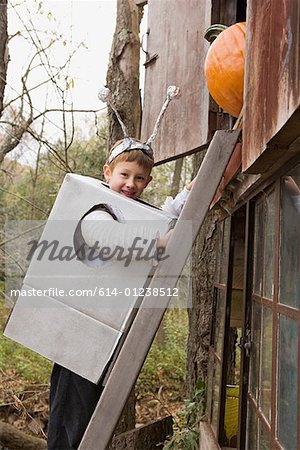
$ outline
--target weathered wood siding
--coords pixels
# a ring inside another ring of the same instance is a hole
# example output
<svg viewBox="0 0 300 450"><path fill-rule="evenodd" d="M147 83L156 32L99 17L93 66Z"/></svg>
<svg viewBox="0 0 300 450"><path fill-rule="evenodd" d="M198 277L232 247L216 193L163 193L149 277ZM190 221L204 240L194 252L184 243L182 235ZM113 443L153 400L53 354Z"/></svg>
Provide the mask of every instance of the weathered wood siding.
<svg viewBox="0 0 300 450"><path fill-rule="evenodd" d="M299 81L300 61L300 2L296 0L287 0L283 1L273 0L253 0L248 3L247 20L245 89L244 100L243 147L243 171L248 170L249 173L258 173L264 171L277 160L282 157L286 149L297 136L294 125L292 134L287 136L277 145L273 143L267 149L267 144L285 124L299 106L300 102L300 85ZM300 128L298 123L298 136L300 133Z"/></svg>
<svg viewBox="0 0 300 450"><path fill-rule="evenodd" d="M148 27L150 33L148 37L148 47L149 57L157 54L158 58L146 67L143 116L142 121L142 139L147 139L151 133L162 104L168 84L180 86L182 95L180 99L172 102L165 117L158 136L153 145L156 161L162 161L177 157L193 150L207 142L209 98L203 71L205 57L209 44L204 38L205 29L210 25L211 2L199 0L148 0Z"/></svg>

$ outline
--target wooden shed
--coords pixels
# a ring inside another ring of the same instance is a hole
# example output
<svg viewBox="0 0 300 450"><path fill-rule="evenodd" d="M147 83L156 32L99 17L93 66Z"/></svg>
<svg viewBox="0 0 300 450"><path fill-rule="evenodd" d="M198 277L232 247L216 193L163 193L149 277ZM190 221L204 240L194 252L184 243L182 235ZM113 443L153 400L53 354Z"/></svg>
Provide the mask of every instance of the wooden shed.
<svg viewBox="0 0 300 450"><path fill-rule="evenodd" d="M300 4L294 0L279 1L239 0L148 0L149 16L148 65L146 62L145 93L142 130L145 136L157 113L166 84L182 86L183 98L179 109L173 105L157 145L158 162L174 159L205 147L216 129L234 127L234 119L221 111L209 97L204 81L203 64L208 46L203 37L205 28L214 23L231 24L242 21L247 21L243 114L242 119L242 144L238 145L229 163L214 201L214 208L222 217L218 224L218 254L215 280L213 288L213 305L208 367L206 420L201 423L200 450L230 448L253 450L269 449L294 450L300 447L300 342L299 338L300 320L300 138L300 85L299 81L300 47Z"/></svg>

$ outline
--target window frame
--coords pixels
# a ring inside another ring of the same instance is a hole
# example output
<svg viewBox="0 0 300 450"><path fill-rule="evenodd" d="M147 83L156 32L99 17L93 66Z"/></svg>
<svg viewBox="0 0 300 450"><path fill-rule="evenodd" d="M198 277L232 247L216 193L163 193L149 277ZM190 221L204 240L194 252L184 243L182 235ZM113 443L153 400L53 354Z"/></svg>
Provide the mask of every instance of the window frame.
<svg viewBox="0 0 300 450"><path fill-rule="evenodd" d="M245 265L243 313L243 337L246 329L250 328L252 334L253 328L251 322L253 305L257 304L260 308L260 314L262 319L263 308L268 308L268 312L272 314L272 335L271 339L272 345L271 368L270 420L265 416L260 403L261 392L256 401L249 392L250 358L245 357L245 350L241 354L241 372L238 439L237 448L245 449L245 444L247 428L247 411L250 406L256 424L258 444L261 427L273 450L284 450L278 436L278 412L279 366L280 356L278 352L279 346L279 327L280 315L296 321L299 331L300 323L300 309L279 302L280 265L281 223L282 206L281 197L282 178L278 177L273 183L256 193L256 197L251 198L246 204L245 258ZM211 369L211 360L214 368L216 363L221 364L222 373L219 384L218 411L218 419L215 430L212 426L217 442L221 443L223 438L222 434L224 429L226 390L224 386L227 354L228 350L225 345L227 334L229 329L230 309L230 297L232 290L232 282L233 266L232 262L233 252L232 248L234 240L233 232L234 228L234 214L223 219L230 221L229 234L230 238L226 258L226 266L227 274L225 283L214 282L214 311L212 319L211 336L209 351L209 373ZM263 255L260 294L253 292L255 240L255 208L262 202L264 197L274 193L274 233L272 237L274 245L273 264L273 273L271 278L273 282L272 299L265 297L264 287L265 273L265 249L266 241L264 232ZM223 352L220 358L215 351L214 331L214 319L216 311L216 291L219 289L223 290L225 297L224 330L223 337ZM300 446L300 388L299 386L297 401L298 410L297 427L297 445ZM261 376L261 362L262 334L258 343L259 348L258 383ZM297 367L298 385L300 380L300 332L298 338L298 363ZM209 378L212 383L212 389L211 404L213 396L213 378ZM212 408L210 408L209 422L211 423L212 413ZM262 387L258 384L258 389L260 392ZM209 377L214 376L210 372ZM220 259L219 254L216 259Z"/></svg>

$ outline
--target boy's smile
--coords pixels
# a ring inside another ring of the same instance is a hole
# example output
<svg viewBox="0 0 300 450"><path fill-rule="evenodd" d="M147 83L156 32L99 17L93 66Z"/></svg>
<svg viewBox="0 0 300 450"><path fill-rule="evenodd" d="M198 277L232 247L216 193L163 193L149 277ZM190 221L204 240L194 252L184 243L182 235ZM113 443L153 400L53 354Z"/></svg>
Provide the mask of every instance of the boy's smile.
<svg viewBox="0 0 300 450"><path fill-rule="evenodd" d="M116 164L112 170L108 165L104 165L103 170L105 178L109 185L111 189L122 194L127 197L134 199L138 198L151 180L152 178L149 174L149 169L144 168L134 161L130 162L126 161L121 161Z"/></svg>

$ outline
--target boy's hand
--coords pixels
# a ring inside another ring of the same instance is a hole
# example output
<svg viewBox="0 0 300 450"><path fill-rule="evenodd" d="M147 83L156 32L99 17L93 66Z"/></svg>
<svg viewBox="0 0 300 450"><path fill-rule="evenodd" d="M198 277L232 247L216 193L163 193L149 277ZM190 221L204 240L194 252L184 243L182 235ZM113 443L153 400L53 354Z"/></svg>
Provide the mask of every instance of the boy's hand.
<svg viewBox="0 0 300 450"><path fill-rule="evenodd" d="M196 177L195 177L191 182L186 185L187 190L190 190L188 191L192 190Z"/></svg>
<svg viewBox="0 0 300 450"><path fill-rule="evenodd" d="M161 238L158 238L157 241L156 247L158 248L162 248L164 249L166 247L169 240L172 235L173 231L173 228L166 233L166 235Z"/></svg>

